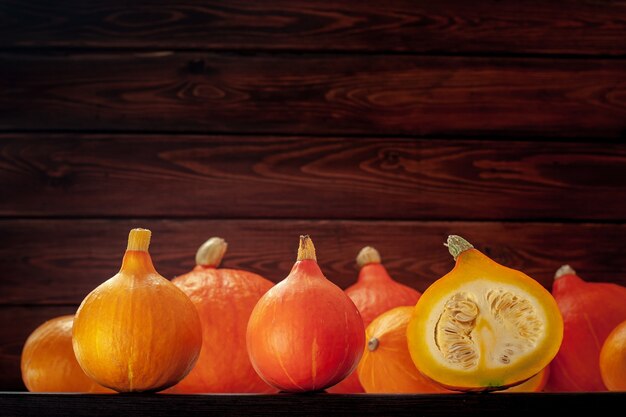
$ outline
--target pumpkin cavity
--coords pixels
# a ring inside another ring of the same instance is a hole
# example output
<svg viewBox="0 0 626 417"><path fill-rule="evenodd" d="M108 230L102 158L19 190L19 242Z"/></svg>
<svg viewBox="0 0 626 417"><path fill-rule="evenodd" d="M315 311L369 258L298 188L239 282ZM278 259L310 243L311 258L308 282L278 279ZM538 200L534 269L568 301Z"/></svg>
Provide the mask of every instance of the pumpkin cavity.
<svg viewBox="0 0 626 417"><path fill-rule="evenodd" d="M451 366L464 370L473 370L481 366L494 367L509 365L534 348L543 334L543 321L539 312L527 295L505 288L488 288L475 282L466 290L457 292L445 301L434 326L434 342L443 359Z"/></svg>

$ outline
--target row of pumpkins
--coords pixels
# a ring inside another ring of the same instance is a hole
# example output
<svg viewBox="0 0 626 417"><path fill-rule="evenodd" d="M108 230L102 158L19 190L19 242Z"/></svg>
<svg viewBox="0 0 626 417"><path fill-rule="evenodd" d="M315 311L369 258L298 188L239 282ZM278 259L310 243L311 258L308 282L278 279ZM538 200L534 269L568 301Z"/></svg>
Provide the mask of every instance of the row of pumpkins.
<svg viewBox="0 0 626 417"><path fill-rule="evenodd" d="M120 272L96 288L84 300L75 315L49 320L34 331L24 345L21 361L22 376L27 389L36 392L107 392L242 393L299 392L325 390L340 393L428 393L509 390L530 391L581 391L626 390L626 288L612 283L586 283L567 265L558 270L551 294L528 275L495 263L459 236L449 236L447 245L457 264L452 271L432 284L423 294L390 278L376 249L365 246L356 258L360 269L357 283L344 291L325 278L317 263L313 244L309 236L301 236L297 260L288 276L276 285L255 273L218 267L228 245L220 238L209 239L197 252L195 269L170 281L157 274L148 252L150 230L132 229Z"/></svg>

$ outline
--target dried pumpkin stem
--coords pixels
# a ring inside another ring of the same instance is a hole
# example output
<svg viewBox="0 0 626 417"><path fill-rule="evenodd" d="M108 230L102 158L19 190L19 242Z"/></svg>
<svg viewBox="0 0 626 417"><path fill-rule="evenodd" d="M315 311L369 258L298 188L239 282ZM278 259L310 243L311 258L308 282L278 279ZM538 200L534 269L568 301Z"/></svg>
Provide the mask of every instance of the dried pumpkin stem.
<svg viewBox="0 0 626 417"><path fill-rule="evenodd" d="M571 266L567 265L562 265L556 272L554 278L555 280L565 275L576 275L576 272Z"/></svg>
<svg viewBox="0 0 626 417"><path fill-rule="evenodd" d="M300 241L298 250L297 261L308 260L312 260L316 261L315 248L312 241L308 235L300 235Z"/></svg>
<svg viewBox="0 0 626 417"><path fill-rule="evenodd" d="M228 244L224 239L217 237L212 237L201 245L196 254L196 264L200 266L211 267L219 267L223 257L227 250Z"/></svg>
<svg viewBox="0 0 626 417"><path fill-rule="evenodd" d="M370 351L374 351L378 348L379 344L379 340L375 337L374 337L370 339L367 344L367 349Z"/></svg>
<svg viewBox="0 0 626 417"><path fill-rule="evenodd" d="M128 241L127 251L148 251L151 235L151 231L147 229L138 228L130 230Z"/></svg>
<svg viewBox="0 0 626 417"><path fill-rule="evenodd" d="M356 261L360 269L361 268L368 264L372 263L376 263L381 264L381 258L379 252L374 248L370 246L366 246L361 249L357 256Z"/></svg>
<svg viewBox="0 0 626 417"><path fill-rule="evenodd" d="M450 235L447 239L447 243L444 243L444 246L448 247L449 252L453 257L455 261L460 254L465 251L475 247L463 238L457 235Z"/></svg>

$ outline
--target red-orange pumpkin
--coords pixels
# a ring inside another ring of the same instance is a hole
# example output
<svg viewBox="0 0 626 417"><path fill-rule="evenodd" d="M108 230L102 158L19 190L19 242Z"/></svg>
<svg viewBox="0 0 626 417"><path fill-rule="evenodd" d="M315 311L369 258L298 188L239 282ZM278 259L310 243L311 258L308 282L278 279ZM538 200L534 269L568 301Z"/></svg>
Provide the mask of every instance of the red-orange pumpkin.
<svg viewBox="0 0 626 417"><path fill-rule="evenodd" d="M570 266L564 265L556 273L552 292L561 312L564 323L564 333L562 345L551 365L550 376L546 390L551 391L607 391L601 376L599 361L601 348L608 335L618 324L626 319L626 287L611 283L596 283L583 281Z"/></svg>
<svg viewBox="0 0 626 417"><path fill-rule="evenodd" d="M238 393L250 392L263 393L276 391L259 377L251 365L246 348L246 329L250 314L258 301L274 284L260 275L241 270L218 268L227 248L227 243L221 238L213 237L205 242L198 250L196 257L196 267L190 272L171 280L188 295L198 310L202 326L203 342L200 356L193 370L180 382L168 391L176 393L199 393L203 392Z"/></svg>
<svg viewBox="0 0 626 417"><path fill-rule="evenodd" d="M314 245L308 236L301 236L297 260L288 276L268 291L259 301L252 312L247 329L247 346L251 361L256 371L266 382L282 391L299 392L322 390L339 382L355 368L363 352L365 334L362 320L357 309L347 295L338 287L325 278L316 261Z"/></svg>
<svg viewBox="0 0 626 417"><path fill-rule="evenodd" d="M374 319L392 308L402 306L414 306L420 297L421 293L414 289L393 280L382 263L379 252L374 247L366 246L357 254L357 263L360 269L357 282L349 287L345 291L358 308L366 328ZM352 393L365 392L355 371L343 381L327 391L333 393Z"/></svg>

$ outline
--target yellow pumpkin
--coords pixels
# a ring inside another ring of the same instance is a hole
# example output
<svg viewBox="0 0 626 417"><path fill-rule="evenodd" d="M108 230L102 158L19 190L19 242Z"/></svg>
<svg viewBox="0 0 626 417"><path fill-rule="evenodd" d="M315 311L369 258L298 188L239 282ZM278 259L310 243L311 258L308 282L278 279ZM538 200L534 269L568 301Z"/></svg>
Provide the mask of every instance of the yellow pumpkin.
<svg viewBox="0 0 626 417"><path fill-rule="evenodd" d="M554 298L542 285L522 272L502 266L480 252L464 239L458 236L449 236L447 245L456 262L454 269L431 285L422 295L416 306L407 330L407 338L412 359L419 370L428 377L449 388L462 391L485 391L503 389L520 383L532 377L548 365L558 352L563 336L563 321Z"/></svg>
<svg viewBox="0 0 626 417"><path fill-rule="evenodd" d="M174 385L187 375L194 365L199 355L202 342L201 326L197 310L187 295L173 284L158 274L153 265L148 250L151 232L145 229L132 229L129 235L128 245L119 273L96 288L82 302L76 314L73 331L73 346L76 357L85 373L102 385L120 392L158 391Z"/></svg>

